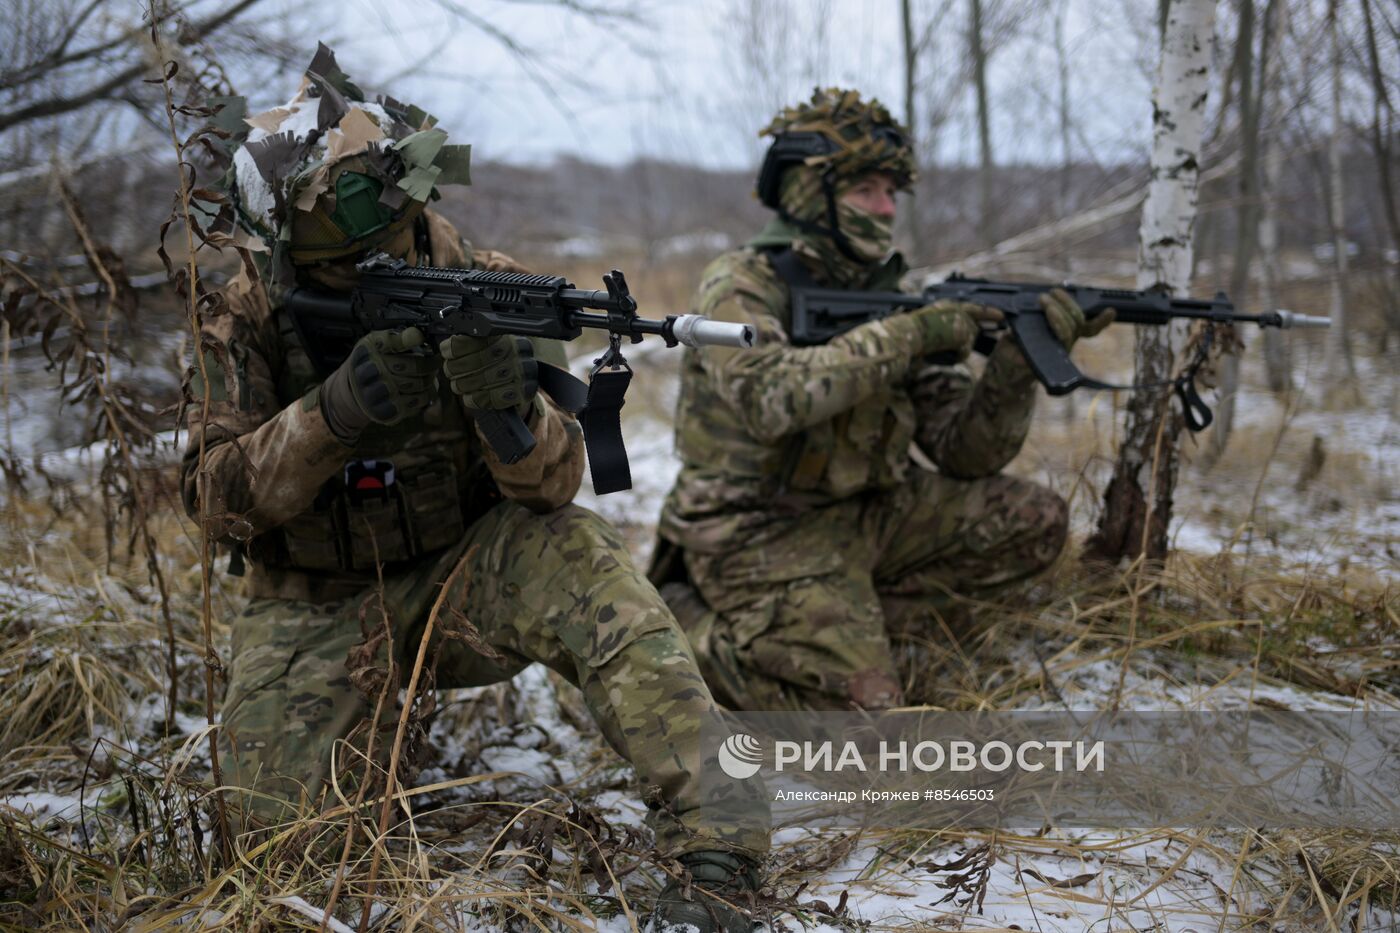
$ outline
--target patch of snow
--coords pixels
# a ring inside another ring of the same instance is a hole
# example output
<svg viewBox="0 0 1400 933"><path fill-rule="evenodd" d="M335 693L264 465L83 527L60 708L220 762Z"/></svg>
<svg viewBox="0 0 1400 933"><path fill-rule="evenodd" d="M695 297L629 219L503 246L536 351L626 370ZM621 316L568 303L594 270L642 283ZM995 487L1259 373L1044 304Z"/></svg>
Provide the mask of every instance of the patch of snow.
<svg viewBox="0 0 1400 933"><path fill-rule="evenodd" d="M42 791L30 791L24 793L0 795L0 804L32 817L45 816L66 821L73 821L78 818L82 804L78 796L70 794L59 794Z"/></svg>

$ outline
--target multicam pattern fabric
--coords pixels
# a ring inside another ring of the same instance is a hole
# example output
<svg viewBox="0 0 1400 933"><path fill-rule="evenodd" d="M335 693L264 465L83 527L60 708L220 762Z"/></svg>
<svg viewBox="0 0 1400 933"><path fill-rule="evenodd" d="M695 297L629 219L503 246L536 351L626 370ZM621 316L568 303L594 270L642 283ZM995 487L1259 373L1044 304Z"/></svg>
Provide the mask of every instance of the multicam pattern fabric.
<svg viewBox="0 0 1400 933"><path fill-rule="evenodd" d="M442 688L476 686L508 679L533 661L542 662L578 686L605 739L636 769L659 850L670 854L720 849L758 857L768 846L757 786L708 784L738 799L718 800L701 797L699 726L716 709L688 644L667 606L632 564L623 541L600 517L572 505L541 516L513 503L501 503L476 522L461 541L436 559L384 578L384 603L394 624L392 649L400 665L410 665L442 582L450 581L435 631L436 685ZM371 627L382 624L372 586L342 599L317 603L277 599L254 599L235 622L230 681L223 716L231 782L251 791L246 804L264 818L277 819L284 805L319 795L333 768L362 773L366 730L355 728L372 714L372 705L349 680L346 654L361 641L361 610ZM471 621L499 658L494 661L459 640L442 637L457 612ZM394 727L392 710L381 724L381 751Z"/></svg>
<svg viewBox="0 0 1400 933"><path fill-rule="evenodd" d="M190 370L189 438L182 471L185 500L193 515L204 501L213 539L245 548L252 560L249 589L254 595L316 600L361 589L364 570L379 561L407 560L457 540L469 520L505 496L540 512L568 503L580 483L584 465L583 439L576 420L540 395L530 422L538 443L535 454L509 467L498 462L442 379L433 405L397 425L367 427L353 447L344 446L328 428L317 401L321 382L284 310L273 306L262 283L239 278L227 291L230 312L205 319L205 366L214 388L206 417L199 368ZM430 212L424 215L433 263L524 270L498 253L471 252L448 222ZM345 491L347 462L391 462L397 482L380 497L348 498ZM563 361L560 345L543 340L537 352L544 360Z"/></svg>
<svg viewBox="0 0 1400 933"><path fill-rule="evenodd" d="M726 800L701 799L699 731L702 717L716 708L674 618L612 529L597 516L569 504L581 482L585 454L577 421L539 392L529 422L538 444L533 454L508 467L496 459L443 379L434 404L396 425L367 427L353 448L340 443L326 425L317 400L320 379L288 319L260 283L242 279L228 289L229 312L205 320L203 366L189 373L189 438L181 475L186 506L212 539L247 552L249 606L233 623L234 642L223 719L233 781L250 791L248 805L269 818L283 812L278 801L320 796L336 762L352 763L369 705L350 680L346 654L362 640L361 613L373 627L382 616L366 603L380 566L399 661L416 648L432 602L450 580L444 604L474 624L501 660L491 660L454 639L443 642L437 684L465 687L507 679L531 661L543 662L580 687L607 739L637 769L661 849L674 852L721 849L756 855L768 847L760 819L725 819L726 805L762 809L755 790L735 789ZM445 220L425 211L427 256L406 248L405 259L452 266L525 271L501 253L471 250ZM558 343L541 340L534 350L545 361L565 363ZM350 475L352 465L386 488L362 494Z"/></svg>
<svg viewBox="0 0 1400 933"><path fill-rule="evenodd" d="M978 380L962 365L934 365L921 356L910 314L862 325L821 346L793 347L790 341L790 290L769 261L769 252L790 248L818 284L838 289L895 290L904 265L896 253L886 259L888 223L838 200L860 173L883 169L905 183L912 172L912 153L879 150L872 126L892 123L883 107L862 105L854 92L817 92L812 103L783 111L766 132L838 128L849 145L833 156L789 168L782 179L780 212L746 248L720 256L705 270L692 311L756 328L759 348L746 354L717 348L686 351L677 410L676 448L683 465L661 514L656 581L688 576L699 594L673 582L665 590L693 642L705 676L722 701L746 709L887 707L903 700L890 652L889 627L903 619L928 627L945 622L953 593L985 595L1048 566L1062 547L1066 530L1065 504L1048 489L997 474L1018 452L1028 431L1035 395L1035 378L1013 341L1002 340ZM831 208L821 174L830 170L843 180L833 189L844 250L823 223ZM938 475L920 469L910 457L912 443L939 468Z"/></svg>
<svg viewBox="0 0 1400 933"><path fill-rule="evenodd" d="M715 319L749 324L757 328L758 348L744 353L718 348L685 352L677 414L676 448L683 467L661 513L661 534L688 549L710 554L730 549L795 515L860 493L893 489L904 482L913 468L908 446L912 440L948 475L971 479L995 473L1016 455L1028 430L1034 399L1034 376L1010 342L995 351L982 378L974 381L966 368L929 365L909 353L916 342L903 315L859 327L819 347L792 347L787 334L789 291L762 252L749 248L723 255L707 268L691 310ZM880 266L863 288L890 288L888 268ZM824 270L812 263L811 272L821 281Z"/></svg>
<svg viewBox="0 0 1400 933"><path fill-rule="evenodd" d="M669 585L662 588L695 650L704 675L718 701L734 709L882 709L904 704L906 690L897 677L891 637L941 640L960 624L966 611L957 596L984 599L1050 565L1062 548L1068 524L1065 503L1055 493L1028 481L999 474L965 481L915 468L902 484L887 492L858 495L792 517L767 528L760 543L736 542L735 548L721 553L684 552L689 577L704 601L687 600Z"/></svg>
<svg viewBox="0 0 1400 933"><path fill-rule="evenodd" d="M747 248L721 257L707 269L692 310L719 319L757 327L760 349L743 354L710 348L685 353L677 412L676 448L683 465L661 515L660 535L684 550L684 565L705 604L687 606L682 593L667 592L720 701L744 709L889 707L904 698L890 653L889 629L897 619L913 619L936 638L956 594L984 596L1049 566L1063 545L1067 521L1064 503L1050 490L996 473L1020 451L1035 399L1034 377L1012 341L996 348L979 380L963 366L936 366L909 355L914 336L898 329L901 316L865 325L818 347L792 347L787 339L788 289L761 252ZM911 441L940 468L937 475L911 462Z"/></svg>

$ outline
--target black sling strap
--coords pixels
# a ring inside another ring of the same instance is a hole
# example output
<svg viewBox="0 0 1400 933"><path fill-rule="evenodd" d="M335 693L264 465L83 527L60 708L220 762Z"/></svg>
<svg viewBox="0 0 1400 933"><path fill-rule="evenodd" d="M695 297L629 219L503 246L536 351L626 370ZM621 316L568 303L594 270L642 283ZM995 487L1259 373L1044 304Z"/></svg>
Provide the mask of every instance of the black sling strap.
<svg viewBox="0 0 1400 933"><path fill-rule="evenodd" d="M620 411L633 374L615 343L596 363L587 384L564 370L543 362L539 363L539 385L560 408L578 416L583 432L595 493L599 495L630 489L632 485L629 462L623 442Z"/></svg>

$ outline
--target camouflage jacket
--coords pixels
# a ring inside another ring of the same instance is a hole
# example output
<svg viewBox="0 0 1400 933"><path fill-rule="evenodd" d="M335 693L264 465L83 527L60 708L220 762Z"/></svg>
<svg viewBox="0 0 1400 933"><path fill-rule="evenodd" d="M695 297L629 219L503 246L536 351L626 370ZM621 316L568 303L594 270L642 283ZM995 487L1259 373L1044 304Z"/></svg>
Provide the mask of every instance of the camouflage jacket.
<svg viewBox="0 0 1400 933"><path fill-rule="evenodd" d="M800 512L867 491L890 488L902 482L911 466L911 441L946 475L971 478L995 474L1018 453L1028 430L1035 396L1034 379L1016 347L1008 341L994 352L980 380L964 366L937 366L911 357L908 341L894 319L866 324L817 347L793 347L789 340L789 290L759 246L772 245L772 236L718 257L706 269L691 309L714 319L751 324L758 329L759 349L746 352L717 348L685 351L676 420L676 448L683 467L662 509L661 536L691 550L715 554L739 540L760 541L762 531ZM833 283L810 246L797 239L792 246L817 281L830 287L897 289L902 260L878 268L863 281Z"/></svg>
<svg viewBox="0 0 1400 933"><path fill-rule="evenodd" d="M393 427L370 426L353 448L334 437L319 410L319 386L324 374L316 373L286 313L270 304L264 285L241 277L226 290L229 312L205 319L202 337L211 386L206 418L203 385L196 366L189 373L188 439L181 469L183 499L190 516L204 520L209 538L245 550L251 564L250 595L309 600L335 599L362 588L378 561L391 565L425 556L461 539L468 524L504 496L542 513L571 501L581 481L585 455L578 423L541 393L528 422L539 444L532 454L510 467L499 462L442 379L438 400L420 415ZM425 212L431 261L436 265L526 271L496 251L471 250L446 220ZM541 359L562 364L562 346L550 340L536 349Z"/></svg>

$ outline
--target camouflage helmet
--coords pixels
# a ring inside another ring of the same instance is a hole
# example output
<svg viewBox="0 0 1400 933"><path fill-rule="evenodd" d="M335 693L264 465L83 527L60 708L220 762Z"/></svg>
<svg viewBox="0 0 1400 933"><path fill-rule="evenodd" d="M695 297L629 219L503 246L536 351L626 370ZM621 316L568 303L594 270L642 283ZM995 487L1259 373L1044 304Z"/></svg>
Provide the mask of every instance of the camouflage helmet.
<svg viewBox="0 0 1400 933"><path fill-rule="evenodd" d="M469 184L470 146L446 144L447 133L435 126L436 119L419 108L381 96L371 103L337 65L333 52L322 43L307 70L299 92L284 105L242 120L225 186L232 193L241 232L234 240L253 250L270 252L273 278L288 276L289 266L330 261L364 253L410 227L442 184Z"/></svg>
<svg viewBox="0 0 1400 933"><path fill-rule="evenodd" d="M892 174L897 188L907 188L916 177L914 154L907 129L897 122L878 100L863 101L857 91L837 88L816 88L810 101L783 109L759 135L773 137L757 179L757 194L764 205L781 212L781 178L788 168L801 164L816 170L828 187L868 172L881 171Z"/></svg>

